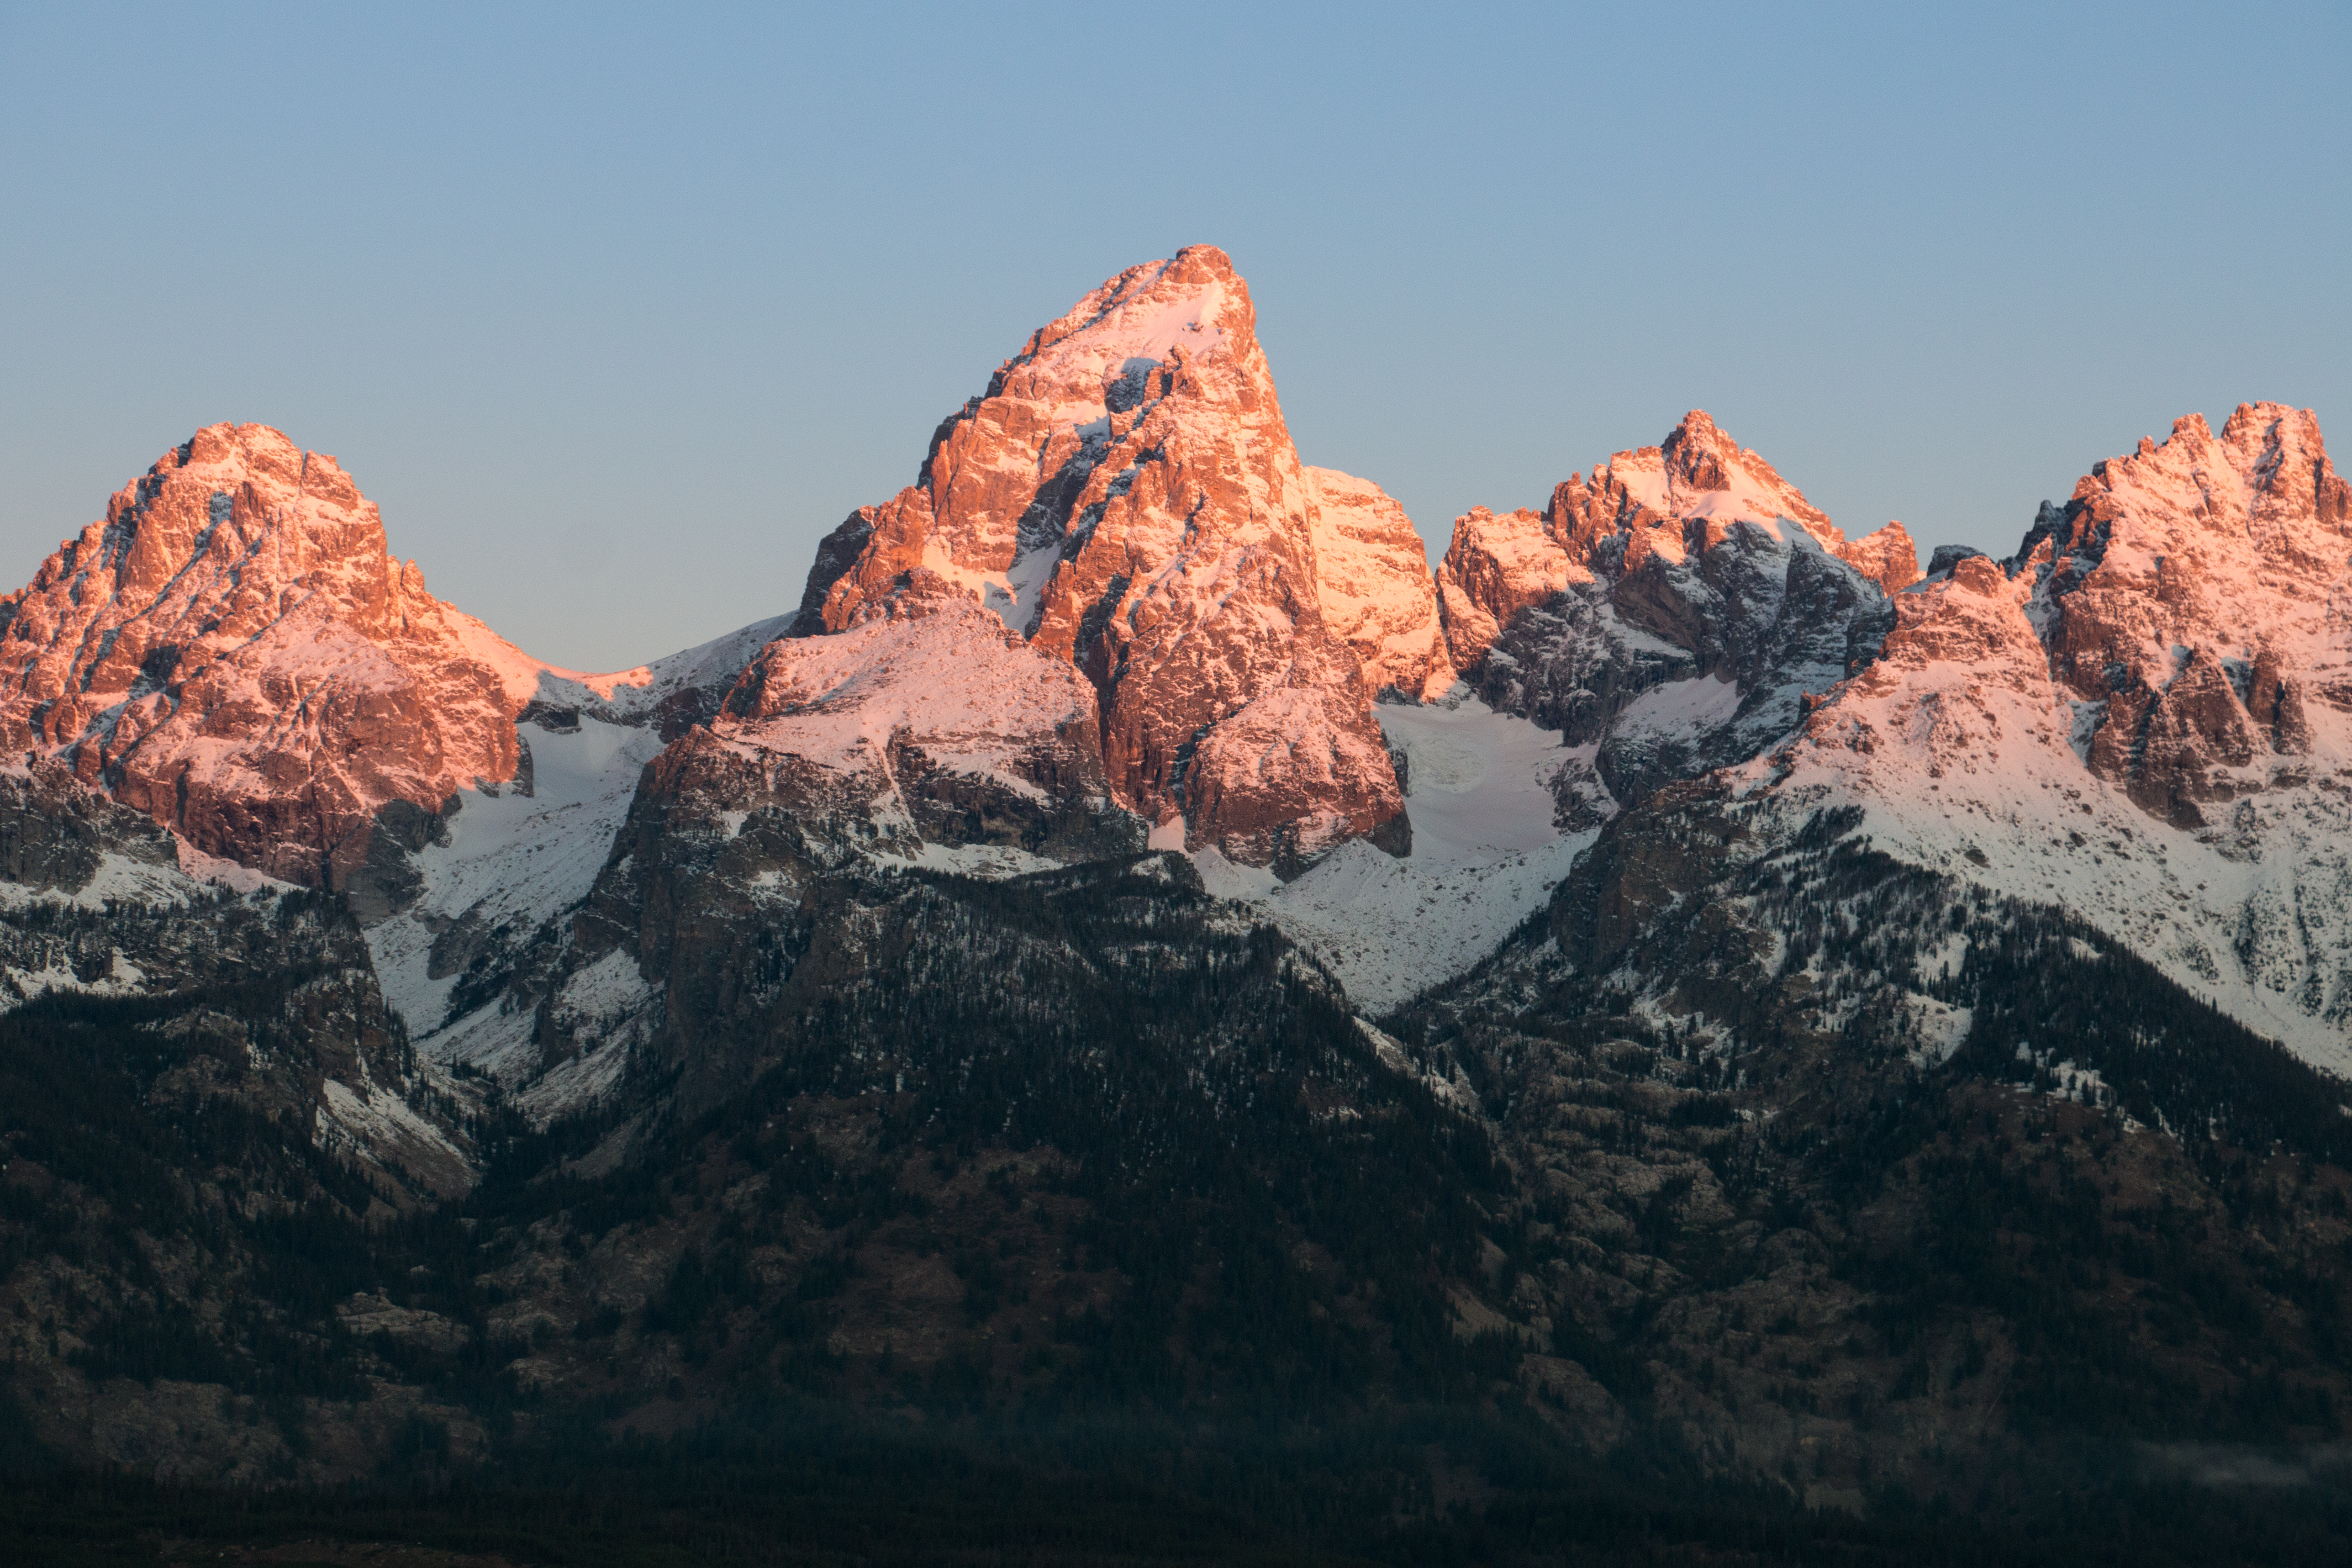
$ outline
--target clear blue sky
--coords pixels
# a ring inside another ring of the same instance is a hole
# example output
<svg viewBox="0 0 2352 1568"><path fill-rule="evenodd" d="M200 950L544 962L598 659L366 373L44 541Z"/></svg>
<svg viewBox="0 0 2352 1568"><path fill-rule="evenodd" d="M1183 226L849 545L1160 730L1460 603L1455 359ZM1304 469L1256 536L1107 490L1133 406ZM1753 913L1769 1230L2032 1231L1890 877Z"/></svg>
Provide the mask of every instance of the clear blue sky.
<svg viewBox="0 0 2352 1568"><path fill-rule="evenodd" d="M1289 422L1306 458L1381 481L1441 551L1459 510L1538 503L1569 470L1659 437L1692 405L1764 454L1852 533L1900 516L1922 540L2011 549L2040 500L2179 415L2265 396L2315 408L2343 447L2352 437L2352 5L1490 7L1149 5L758 8L74 6L2 3L0 37L0 582L11 586L165 448L214 420L265 421L344 461L435 590L546 658L594 668L630 665L795 604L814 542L850 510L910 480L932 428L1037 326L1116 268L1200 240L1223 245L1250 280Z"/></svg>

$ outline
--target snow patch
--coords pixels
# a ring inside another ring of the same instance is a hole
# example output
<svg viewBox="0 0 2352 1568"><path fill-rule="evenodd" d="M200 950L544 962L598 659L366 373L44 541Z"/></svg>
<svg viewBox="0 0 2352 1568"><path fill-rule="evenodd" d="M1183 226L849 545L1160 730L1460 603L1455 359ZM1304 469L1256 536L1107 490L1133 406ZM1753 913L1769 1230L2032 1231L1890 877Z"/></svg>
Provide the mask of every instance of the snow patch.
<svg viewBox="0 0 2352 1568"><path fill-rule="evenodd" d="M1741 704L1741 692L1736 682L1713 676L1704 676L1664 684L1643 692L1620 713L1611 729L1617 735L1652 734L1679 738L1707 734L1731 721Z"/></svg>
<svg viewBox="0 0 2352 1568"><path fill-rule="evenodd" d="M1907 1055L1915 1067L1940 1066L1949 1061L1965 1042L1973 1025L1973 1009L1946 1003L1914 993L1906 999L1919 1045Z"/></svg>
<svg viewBox="0 0 2352 1568"><path fill-rule="evenodd" d="M173 837L179 868L187 876L200 881L211 883L244 895L265 890L277 894L295 890L295 885L274 879L258 870L196 849L175 834Z"/></svg>
<svg viewBox="0 0 2352 1568"><path fill-rule="evenodd" d="M1295 881L1283 885L1268 871L1235 866L1210 848L1192 856L1210 893L1252 903L1329 966L1359 1006L1379 1015L1475 966L1547 902L1551 889L1598 834L1596 829L1564 836L1556 826L1552 781L1573 756L1556 733L1466 698L1448 705L1379 705L1374 710L1390 745L1406 754L1412 851L1398 859L1359 839L1342 844Z"/></svg>
<svg viewBox="0 0 2352 1568"><path fill-rule="evenodd" d="M443 616L467 653L496 673L516 710L534 700L603 710L604 718L626 721L645 718L665 698L681 689L728 680L745 667L761 647L786 634L793 617L788 615L765 619L632 669L601 673L575 671L532 658L475 618L445 605Z"/></svg>
<svg viewBox="0 0 2352 1568"><path fill-rule="evenodd" d="M586 897L602 868L645 766L662 749L658 736L642 728L613 723L583 713L574 733L532 732L535 795L465 791L459 810L447 820L448 844L429 846L413 858L424 888L410 909L367 930L366 937L385 999L404 1017L420 1049L437 1062L465 1062L509 1080L527 1068L528 1013L516 1017L493 1004L458 1020L444 1020L458 973L434 978L428 973L435 935L463 918L488 929L512 928L520 938Z"/></svg>
<svg viewBox="0 0 2352 1568"><path fill-rule="evenodd" d="M50 992L110 996L140 994L145 986L146 975L117 949L112 951L109 970L93 980L84 981L69 967L55 964L37 972L0 966L0 976L30 1000ZM0 1012L9 1011L17 1005L9 995L0 993Z"/></svg>
<svg viewBox="0 0 2352 1568"><path fill-rule="evenodd" d="M912 857L874 856L877 864L898 863L925 869L985 879L1000 879L1061 868L1061 864L1014 847L984 845L950 846L928 842Z"/></svg>
<svg viewBox="0 0 2352 1568"><path fill-rule="evenodd" d="M430 1148L463 1163L463 1156L441 1131L396 1095L379 1086L370 1085L363 1093L340 1080L329 1079L324 1083L322 1111L317 1135L320 1145L333 1149L341 1145L341 1132L356 1151L364 1153L418 1146Z"/></svg>

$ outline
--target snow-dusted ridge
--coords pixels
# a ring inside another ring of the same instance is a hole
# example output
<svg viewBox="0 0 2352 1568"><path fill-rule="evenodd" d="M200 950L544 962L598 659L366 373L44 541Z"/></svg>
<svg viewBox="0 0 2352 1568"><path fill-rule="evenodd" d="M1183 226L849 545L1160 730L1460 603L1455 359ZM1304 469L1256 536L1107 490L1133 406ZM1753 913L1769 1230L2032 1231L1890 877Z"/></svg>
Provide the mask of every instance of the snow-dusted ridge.
<svg viewBox="0 0 2352 1568"><path fill-rule="evenodd" d="M667 700L688 691L724 689L765 645L785 635L794 618L787 614L758 621L706 642L627 670L600 673L580 672L537 659L509 643L476 617L454 610L448 614L467 652L496 672L517 710L534 701L590 711L614 722L644 722Z"/></svg>
<svg viewBox="0 0 2352 1568"><path fill-rule="evenodd" d="M2242 1020L2335 1071L2352 1072L2352 495L2333 472L2310 414L2254 405L2095 467L2065 508L2046 508L2012 563L1941 556L1927 582L1899 523L1851 541L1771 467L1694 410L1662 441L1570 476L1541 511L1467 512L1434 574L1402 510L1373 483L1302 463L1283 421L1246 287L1223 253L1203 246L1119 273L1028 340L936 435L916 485L855 514L822 545L800 608L625 671L585 673L539 661L427 592L341 467L263 426L212 426L164 458L4 604L0 724L34 763L171 829L178 860L109 848L65 898L189 903L206 881L265 899L299 884L348 894L383 990L435 1070L488 1073L544 1115L606 1092L636 1044L687 1032L692 988L644 922L704 896L713 919L767 934L835 870L912 866L1003 878L1150 847L1189 851L1206 885L1318 952L1360 1008L1379 1015L1474 967L1529 919L1614 816L1702 774L1798 822L1824 805L1853 806L1876 848L1989 889L2072 909ZM81 953L82 987L139 984ZM37 898L31 879L0 887L0 909ZM614 847L638 805L645 836Z"/></svg>

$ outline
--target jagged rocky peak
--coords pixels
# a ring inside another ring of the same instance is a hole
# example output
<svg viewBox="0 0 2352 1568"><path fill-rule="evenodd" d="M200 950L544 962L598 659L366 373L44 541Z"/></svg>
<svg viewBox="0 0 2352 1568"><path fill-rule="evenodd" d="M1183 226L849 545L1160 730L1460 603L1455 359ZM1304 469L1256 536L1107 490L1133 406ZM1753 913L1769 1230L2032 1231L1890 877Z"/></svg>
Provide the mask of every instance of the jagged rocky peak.
<svg viewBox="0 0 2352 1568"><path fill-rule="evenodd" d="M1917 580L1916 550L1898 523L1852 542L1765 460L1731 439L1704 412L1693 411L1657 446L1622 453L1559 484L1543 511L1475 510L1461 519L1436 575L1450 658L1491 705L1559 730L1568 747L1595 746L1589 765L1615 804L1629 804L1666 781L1752 755L1797 724L1806 695L1824 691L1869 658L1891 620L1885 594ZM1590 815L1595 781L1571 779L1570 769L1556 786L1564 809Z"/></svg>
<svg viewBox="0 0 2352 1568"><path fill-rule="evenodd" d="M1655 447L1624 451L1559 483L1543 511L1522 509L1499 516L1482 507L1457 520L1454 541L1437 574L1447 638L1457 668L1476 664L1517 613L1573 584L1619 580L1687 564L1728 540L1741 523L1769 530L1779 539L1797 531L1892 594L1919 579L1917 549L1899 521L1852 542L1756 452L1741 447L1702 410L1693 410Z"/></svg>
<svg viewBox="0 0 2352 1568"><path fill-rule="evenodd" d="M27 586L0 603L0 744L19 754L68 761L78 778L148 814L195 848L299 884L350 889L365 910L396 895L401 851L433 833L435 817L460 787L513 776L519 756L512 710L499 676L475 654L470 623L431 596L415 564L391 557L377 511L331 457L308 452L267 426L208 426L111 498L105 519L62 543Z"/></svg>
<svg viewBox="0 0 2352 1568"><path fill-rule="evenodd" d="M1918 546L1899 521L1891 521L1874 532L1832 547L1832 552L1874 581L1888 595L1897 594L1922 579Z"/></svg>
<svg viewBox="0 0 2352 1568"><path fill-rule="evenodd" d="M2262 790L2282 770L2300 777L2304 765L2278 760L2345 749L2339 713L2352 705L2352 665L2328 623L2352 535L2352 489L2333 470L2313 413L2270 403L2239 405L2217 437L2200 415L2180 418L2162 443L2143 437L2136 452L2095 465L2063 507L2044 506L2015 563L2033 579L2035 609L2054 677L2084 709L2088 763L2148 811L2194 827L2205 820L2204 805Z"/></svg>
<svg viewBox="0 0 2352 1568"><path fill-rule="evenodd" d="M1098 696L1101 758L1113 795L1160 832L1252 864L1296 867L1349 837L1402 847L1404 805L1369 699L1389 685L1417 694L1448 685L1433 591L1408 520L1377 487L1302 465L1285 425L1245 284L1221 250L1200 246L1119 273L1032 337L934 436L916 483L886 503L856 511L819 549L796 630L838 636L894 599L955 595L982 603L1036 653L1082 670Z"/></svg>
<svg viewBox="0 0 2352 1568"><path fill-rule="evenodd" d="M1895 859L1957 875L2004 896L2063 906L2109 931L2183 985L2332 1072L2352 1070L2352 890L2341 857L2352 817L2340 781L2352 754L2352 669L2331 616L2352 551L2352 510L2308 412L2258 404L2240 407L2218 435L2195 415L2178 420L2168 438L2094 466L2064 505L2045 504L2018 553L2003 563L1964 550L1939 551L1929 580L1893 600L1894 622L1867 666L1811 702L1801 732L1737 775L1749 805L1779 802L1792 823L1824 806L1856 808L1856 827Z"/></svg>
<svg viewBox="0 0 2352 1568"><path fill-rule="evenodd" d="M2065 754L2068 731L2029 612L2030 585L1980 553L1958 558L1940 578L1893 600L1893 621L1871 661L1849 679L1808 703L1803 740L1886 780L1895 777L1896 752L1907 757L1909 787L1951 775L1980 775L1986 780L2021 776L2010 764L2031 753L2036 766L2055 773L2074 771Z"/></svg>

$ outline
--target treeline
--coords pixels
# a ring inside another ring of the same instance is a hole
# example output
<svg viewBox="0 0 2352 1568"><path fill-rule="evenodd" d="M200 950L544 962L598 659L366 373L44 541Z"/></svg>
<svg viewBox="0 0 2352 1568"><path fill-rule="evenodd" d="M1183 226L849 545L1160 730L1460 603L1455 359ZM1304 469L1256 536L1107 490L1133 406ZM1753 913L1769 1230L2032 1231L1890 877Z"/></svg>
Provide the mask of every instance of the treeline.
<svg viewBox="0 0 2352 1568"><path fill-rule="evenodd" d="M740 1046L772 1064L750 1086L701 1116L658 1128L619 1171L592 1180L547 1172L547 1162L585 1146L608 1122L495 1139L492 1178L467 1206L487 1231L515 1232L558 1214L573 1247L592 1247L616 1227L683 1223L698 1234L636 1326L678 1338L690 1367L703 1367L734 1336L735 1365L793 1361L793 1386L837 1387L819 1344L869 1242L896 1236L952 1255L974 1331L1004 1304L1003 1269L987 1237L931 1218L904 1173L918 1163L941 1173L992 1163L991 1190L1008 1214L1071 1199L1085 1216L1050 1237L1070 1273L1115 1276L1118 1298L1056 1322L1051 1383L1055 1399L1247 1397L1305 1409L1360 1403L1376 1387L1418 1394L1474 1388L1495 1372L1491 1350L1458 1339L1440 1285L1474 1270L1483 1222L1474 1197L1501 1179L1485 1134L1375 1063L1336 988L1277 935L1222 919L1205 896L1153 878L1149 865L994 882L906 878L869 906L867 944L897 976L789 992L766 1037ZM832 1237L781 1292L749 1265L787 1214L809 1217ZM856 1160L837 1159L805 1131L811 1104L855 1106L866 1142ZM948 1356L922 1394L950 1405L992 1389L969 1360ZM698 1223L700 1194L756 1186L755 1205ZM753 1344L725 1325L750 1311ZM1302 1247L1324 1259L1318 1271L1299 1267Z"/></svg>

